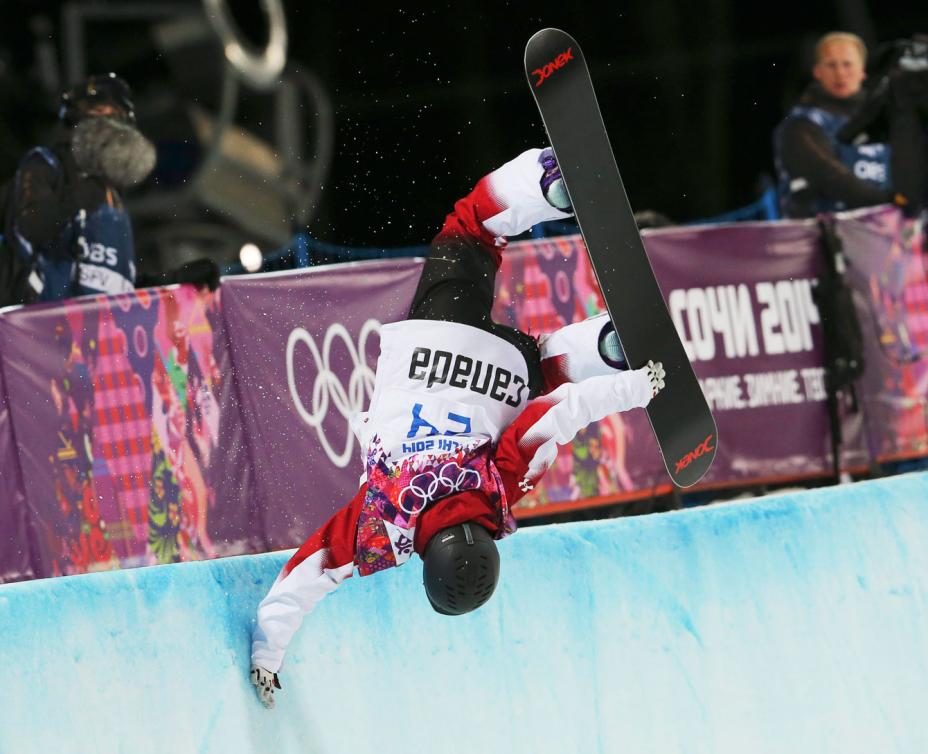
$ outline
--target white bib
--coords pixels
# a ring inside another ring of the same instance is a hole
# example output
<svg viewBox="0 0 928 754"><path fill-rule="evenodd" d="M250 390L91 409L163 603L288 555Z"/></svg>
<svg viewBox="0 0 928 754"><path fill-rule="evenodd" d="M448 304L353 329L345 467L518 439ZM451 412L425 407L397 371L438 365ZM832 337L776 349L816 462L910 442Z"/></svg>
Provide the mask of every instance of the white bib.
<svg viewBox="0 0 928 754"><path fill-rule="evenodd" d="M528 401L528 369L522 354L514 345L481 329L457 323L427 320L406 320L386 325L381 329L381 352L378 360L373 394L368 411L359 415L352 425L365 457L371 441L376 436L380 447L393 462L418 453L423 454L423 462L488 442L495 443L503 430L515 419Z"/></svg>

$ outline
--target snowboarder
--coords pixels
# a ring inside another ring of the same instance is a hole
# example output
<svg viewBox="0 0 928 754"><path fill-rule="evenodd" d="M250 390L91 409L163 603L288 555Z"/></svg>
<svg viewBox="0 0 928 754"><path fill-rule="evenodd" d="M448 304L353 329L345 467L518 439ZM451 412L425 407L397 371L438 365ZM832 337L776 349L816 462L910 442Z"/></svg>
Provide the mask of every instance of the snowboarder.
<svg viewBox="0 0 928 754"><path fill-rule="evenodd" d="M422 558L425 593L432 607L443 615L460 615L475 609L491 598L499 576L499 558L495 542L516 530L511 507L530 490L555 460L558 444L568 443L582 428L609 415L647 405L664 385L664 370L659 362L631 371L606 313L538 338L491 321L495 277L507 239L542 221L567 218L573 211L551 149L527 151L480 180L472 192L458 202L434 241L406 320L384 325L371 405L353 421L366 469L356 496L307 539L282 570L258 609L253 639L251 679L263 704L272 708L284 652L305 615L357 569L362 576L405 563L415 551Z"/></svg>

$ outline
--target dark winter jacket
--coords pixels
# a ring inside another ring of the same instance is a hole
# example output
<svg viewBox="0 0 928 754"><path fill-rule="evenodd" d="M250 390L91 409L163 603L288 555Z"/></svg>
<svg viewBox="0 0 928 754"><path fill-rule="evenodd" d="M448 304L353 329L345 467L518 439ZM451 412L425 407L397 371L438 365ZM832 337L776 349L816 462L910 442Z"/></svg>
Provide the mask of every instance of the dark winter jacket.
<svg viewBox="0 0 928 754"><path fill-rule="evenodd" d="M889 147L884 144L842 144L837 138L837 133L862 104L865 95L861 93L841 99L828 95L818 83L813 83L805 90L797 105L775 131L774 143L783 213L789 217L808 217L822 211L830 211L875 205L892 201L889 170Z"/></svg>
<svg viewBox="0 0 928 754"><path fill-rule="evenodd" d="M49 146L32 148L22 159L11 187L9 213L4 235L15 252L33 266L36 274L33 278L38 300L51 301L89 293L119 293L133 290L136 276L134 247L131 224L119 192L100 178L80 172L75 162L66 135Z"/></svg>

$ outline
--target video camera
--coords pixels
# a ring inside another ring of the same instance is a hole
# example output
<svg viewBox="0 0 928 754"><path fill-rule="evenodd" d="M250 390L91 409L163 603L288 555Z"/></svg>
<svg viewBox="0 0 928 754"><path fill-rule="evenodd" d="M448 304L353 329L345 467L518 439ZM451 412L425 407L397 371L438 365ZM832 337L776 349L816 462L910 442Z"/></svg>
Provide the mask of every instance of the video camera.
<svg viewBox="0 0 928 754"><path fill-rule="evenodd" d="M891 151L892 184L897 197L896 202L908 216L913 217L928 205L928 35L916 35L911 38L890 42L878 47L871 59L869 79L874 83L869 89L865 101L857 112L838 132L837 138L846 143L865 141L888 143Z"/></svg>

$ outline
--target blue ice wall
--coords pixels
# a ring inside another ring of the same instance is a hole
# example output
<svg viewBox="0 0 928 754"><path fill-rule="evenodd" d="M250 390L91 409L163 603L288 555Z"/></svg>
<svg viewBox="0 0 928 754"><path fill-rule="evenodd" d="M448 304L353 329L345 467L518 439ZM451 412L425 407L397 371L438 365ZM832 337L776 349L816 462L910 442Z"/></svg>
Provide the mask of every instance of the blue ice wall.
<svg viewBox="0 0 928 754"><path fill-rule="evenodd" d="M254 608L286 557L281 553L0 586L0 750L1 754L113 752L170 754L192 752L407 753L669 752L925 754L928 747L928 476L924 474L659 516L527 529L502 543L503 582L490 604L470 617L444 618L432 613L420 593L418 562L371 578L350 580L307 620L288 656L276 711L262 709L247 682L249 639Z"/></svg>

